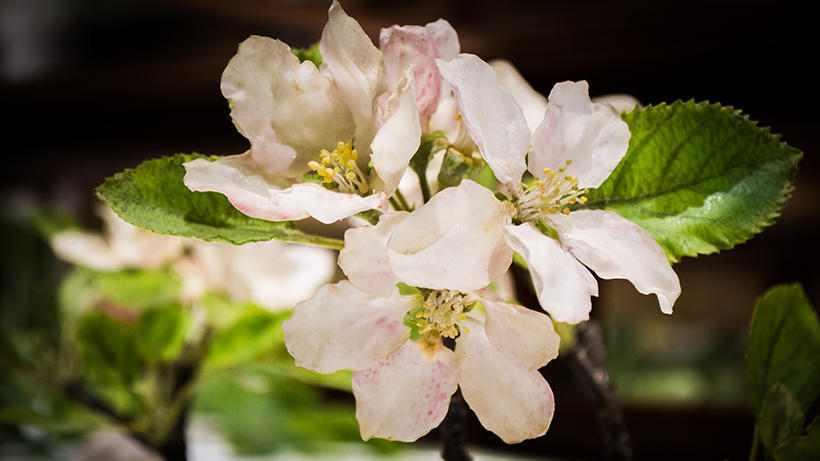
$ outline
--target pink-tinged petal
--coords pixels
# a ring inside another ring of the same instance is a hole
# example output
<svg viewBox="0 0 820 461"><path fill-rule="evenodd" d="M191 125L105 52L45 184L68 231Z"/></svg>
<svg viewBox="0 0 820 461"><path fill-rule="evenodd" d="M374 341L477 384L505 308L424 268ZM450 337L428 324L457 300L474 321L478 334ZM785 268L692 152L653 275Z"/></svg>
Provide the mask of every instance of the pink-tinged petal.
<svg viewBox="0 0 820 461"><path fill-rule="evenodd" d="M364 292L380 296L389 296L396 292L396 284L401 281L393 274L388 260L387 249L387 243L395 227L407 217L408 212L396 212L382 215L377 225L348 229L344 234L345 247L339 252L338 264L351 282Z"/></svg>
<svg viewBox="0 0 820 461"><path fill-rule="evenodd" d="M354 372L352 382L353 393L356 399L356 416L360 426L361 437L365 440L376 437L407 442L415 441L440 424L446 415L451 397L457 389L457 373L453 363L453 352L441 346L433 355L422 349L417 342L408 340L395 352L370 369Z"/></svg>
<svg viewBox="0 0 820 461"><path fill-rule="evenodd" d="M542 308L558 321L573 324L588 320L591 307L590 296L598 296L597 282L592 274L570 254L562 248L558 242L542 233L529 224L505 226L505 238L510 247L522 256L528 264L538 298Z"/></svg>
<svg viewBox="0 0 820 461"><path fill-rule="evenodd" d="M376 48L356 20L347 15L338 1L334 0L329 10L329 19L323 31L319 46L322 57L322 70L331 76L340 97L346 104L353 116L356 126L355 138L358 146L369 146L375 134L374 100L385 88L383 65L381 52Z"/></svg>
<svg viewBox="0 0 820 461"><path fill-rule="evenodd" d="M239 131L250 140L253 157L267 174L297 177L307 170L307 162L318 155L322 148L331 148L339 141L346 141L353 137L354 128L352 115L338 95L332 82L310 62L301 63L284 42L264 37L252 36L240 44L238 53L229 63L222 76L221 91L230 102L232 117Z"/></svg>
<svg viewBox="0 0 820 461"><path fill-rule="evenodd" d="M636 108L643 108L643 106L638 99L631 95L627 94L611 94L607 95L604 95L592 98L592 103L608 104L614 108L618 113L629 112Z"/></svg>
<svg viewBox="0 0 820 461"><path fill-rule="evenodd" d="M329 224L351 216L359 212L374 209L386 209L386 196L382 193L377 193L364 197L355 194L343 193L327 189L316 183L300 183L283 190L271 190L269 194L271 207L283 218L278 220L299 219L308 215L325 224ZM294 218L286 218L291 215Z"/></svg>
<svg viewBox="0 0 820 461"><path fill-rule="evenodd" d="M580 187L597 188L611 173L626 153L630 137L629 126L620 118L620 113L607 104L592 103L589 98L587 81L558 83L554 86L549 96L549 102L542 122L533 135L533 152L529 157L529 170L538 177L543 177L543 168L549 168L555 171L565 166L568 159L572 162L567 168L565 174L577 177Z"/></svg>
<svg viewBox="0 0 820 461"><path fill-rule="evenodd" d="M503 241L503 226L510 222L512 213L507 202L500 202L491 191L470 180L465 180L458 186L445 189L437 194L426 204L413 212L396 227L388 243L388 258L393 271L400 280L410 285L435 289L467 290L480 289L503 274L511 264L512 253Z"/></svg>
<svg viewBox="0 0 820 461"><path fill-rule="evenodd" d="M416 86L416 99L418 115L422 123L426 123L435 110L438 102L441 89L441 81L435 61L438 56L433 39L426 28L421 26L395 26L380 30L380 45L384 58L384 67L388 88L392 91L396 91L405 77L404 75L411 67Z"/></svg>
<svg viewBox="0 0 820 461"><path fill-rule="evenodd" d="M250 152L243 154L224 157L214 161L209 161L205 159L198 159L184 164L186 172L183 180L186 186L193 191L204 192L208 191L221 193L226 196L233 206L246 215L271 221L277 221L303 219L309 215L303 209L293 210L279 210L271 203L270 196L271 191L279 189L271 177L265 174Z"/></svg>
<svg viewBox="0 0 820 461"><path fill-rule="evenodd" d="M432 38L438 57L446 61L453 59L460 53L460 43L456 32L449 22L443 19L438 20L427 24L424 26L428 33Z"/></svg>
<svg viewBox="0 0 820 461"><path fill-rule="evenodd" d="M495 71L500 84L508 90L517 103L521 108L531 133L535 131L543 119L547 106L547 98L533 89L529 84L511 63L505 60L494 60L489 63Z"/></svg>
<svg viewBox="0 0 820 461"><path fill-rule="evenodd" d="M468 332L457 337L456 357L460 369L459 384L465 400L476 415L483 426L497 435L508 444L516 443L543 435L548 430L554 411L554 399L552 391L543 376L537 371L522 365L505 354L498 351L488 339L480 322L467 319Z"/></svg>
<svg viewBox="0 0 820 461"><path fill-rule="evenodd" d="M330 373L343 369L362 370L370 368L397 349L407 340L411 329L403 323L404 315L415 306L412 298L400 296L397 289L391 297L380 297L366 294L347 281L321 287L313 297L295 305L292 317L284 322L282 326L286 346L298 366L322 373Z"/></svg>
<svg viewBox="0 0 820 461"><path fill-rule="evenodd" d="M500 85L495 72L491 66L473 54L461 54L447 63L439 58L437 63L442 76L453 88L464 124L485 160L502 183L519 183L526 168L525 156L529 147L530 131L522 111L509 92Z"/></svg>
<svg viewBox="0 0 820 461"><path fill-rule="evenodd" d="M502 355L507 355L511 360L515 360L525 368L533 370L540 368L558 356L560 338L555 331L551 320L544 313L531 310L521 306L507 303L493 293L485 289L478 293L479 301L485 308L486 316L484 328L485 333L495 349Z"/></svg>
<svg viewBox="0 0 820 461"><path fill-rule="evenodd" d="M415 87L411 71L408 70L395 92L389 98L386 105L385 118L370 146L372 153L371 159L375 170L382 182L381 189L388 196L392 195L398 186L411 158L420 146L421 130L416 106Z"/></svg>
<svg viewBox="0 0 820 461"><path fill-rule="evenodd" d="M607 279L621 278L629 280L640 293L647 294L653 293L657 295L662 312L671 314L673 305L681 291L679 279L671 267L663 250L650 234L634 223L613 212L600 210L578 210L566 215L549 216L559 234L562 245L577 258L602 278Z"/></svg>

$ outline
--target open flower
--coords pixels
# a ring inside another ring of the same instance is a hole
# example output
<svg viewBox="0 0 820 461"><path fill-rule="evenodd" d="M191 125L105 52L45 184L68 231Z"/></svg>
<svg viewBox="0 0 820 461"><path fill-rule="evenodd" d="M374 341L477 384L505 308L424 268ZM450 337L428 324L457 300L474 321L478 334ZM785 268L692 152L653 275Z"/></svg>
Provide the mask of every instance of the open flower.
<svg viewBox="0 0 820 461"><path fill-rule="evenodd" d="M511 444L546 433L554 411L553 394L538 369L557 356L559 339L546 315L507 303L483 288L490 260L458 260L447 251L455 242L489 244L503 252L502 226L497 223L510 219L510 209L489 191L469 180L460 186L444 190L416 211L383 215L376 226L348 229L338 263L350 279L320 289L314 297L295 306L293 317L283 324L286 346L298 365L324 374L347 368L353 370L353 390L357 405L356 413L363 439L378 437L412 442L439 425L447 413L450 398L458 387L483 426ZM423 267L405 268L401 250L416 245L438 253L437 263ZM435 232L416 233L418 220L433 220ZM482 212L466 215L458 212L474 201ZM402 294L396 286L400 282L415 286ZM454 339L454 351L444 346L442 338ZM507 269L502 264L489 272Z"/></svg>
<svg viewBox="0 0 820 461"><path fill-rule="evenodd" d="M587 201L583 196L587 189L600 186L618 164L628 148L630 131L612 106L590 102L586 81L557 83L552 90L543 116L534 131L530 130L527 117L510 93L501 86L493 68L474 55L462 54L449 61L437 61L443 78L453 86L463 120L482 156L509 193L509 201L515 209L512 223L503 226L506 243L527 261L532 274L540 305L558 321L576 323L587 319L591 308L590 295L597 295L597 283L585 265L604 279L625 278L632 282L640 293L656 293L662 312L671 313L673 304L680 293L680 284L663 251L654 239L637 225L612 212L597 210L571 210L572 206ZM526 170L532 174L534 182L522 182Z"/></svg>
<svg viewBox="0 0 820 461"><path fill-rule="evenodd" d="M300 219L311 216L324 223L330 223L368 209L385 208L387 198L393 194L410 159L419 146L421 132L413 71L389 65L390 73L386 75L382 54L373 44L356 21L345 13L337 1L333 1L319 46L323 62L319 69L310 60L301 63L286 43L255 35L243 42L223 73L221 89L231 106L231 115L239 131L250 140L251 147L248 152L210 162L201 158L186 164L185 184L193 191L215 191L224 194L237 209L250 216L275 221ZM315 181L303 182L306 174L315 177Z"/></svg>

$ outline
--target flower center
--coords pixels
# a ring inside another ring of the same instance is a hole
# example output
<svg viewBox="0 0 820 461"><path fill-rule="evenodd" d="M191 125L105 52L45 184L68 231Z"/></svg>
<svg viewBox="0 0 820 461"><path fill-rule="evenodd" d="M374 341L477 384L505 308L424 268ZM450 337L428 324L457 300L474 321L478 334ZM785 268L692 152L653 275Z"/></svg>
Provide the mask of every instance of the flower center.
<svg viewBox="0 0 820 461"><path fill-rule="evenodd" d="M357 164L358 151L353 148L352 140L346 143L340 141L332 152L323 149L315 160L308 161L308 167L319 175L328 186L337 187L340 192L349 193L366 194L371 191L365 175L359 168Z"/></svg>
<svg viewBox="0 0 820 461"><path fill-rule="evenodd" d="M546 178L535 180L531 185L521 187L513 191L513 201L517 211L515 219L524 222L539 221L547 215L558 213L569 214L570 210L569 206L576 203L583 204L588 200L582 195L588 192L588 188L579 189L577 177L562 174L571 163L568 159L565 165L556 172L548 168L542 170Z"/></svg>
<svg viewBox="0 0 820 461"><path fill-rule="evenodd" d="M449 290L433 290L421 304L421 309L416 315L420 334L433 333L437 336L455 338L460 333L459 320L466 320L466 313L470 310L472 302L468 295Z"/></svg>

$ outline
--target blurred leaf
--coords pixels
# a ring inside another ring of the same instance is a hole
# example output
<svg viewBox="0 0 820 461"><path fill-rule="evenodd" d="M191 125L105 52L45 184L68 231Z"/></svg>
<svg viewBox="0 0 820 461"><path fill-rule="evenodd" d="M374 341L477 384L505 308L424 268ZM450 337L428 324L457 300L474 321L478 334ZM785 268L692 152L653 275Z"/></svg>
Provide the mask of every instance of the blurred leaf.
<svg viewBox="0 0 820 461"><path fill-rule="evenodd" d="M137 333L139 339L137 345L142 357L150 361L156 362L169 361L179 355L184 344L187 330L190 325L190 319L187 312L179 306L174 305L165 307L148 309L139 318Z"/></svg>
<svg viewBox="0 0 820 461"><path fill-rule="evenodd" d="M758 420L758 426L761 439L766 447L772 449L790 437L802 435L804 428L804 412L799 403L788 389L781 383L775 383L763 399Z"/></svg>
<svg viewBox="0 0 820 461"><path fill-rule="evenodd" d="M244 314L232 325L215 335L206 362L209 367L227 367L250 360L268 351L277 345L283 344L283 334L281 330L281 323L290 313L279 313L275 314L255 306L248 306Z"/></svg>
<svg viewBox="0 0 820 461"><path fill-rule="evenodd" d="M191 192L183 183L184 170L183 163L203 157L212 161L219 157L207 157L197 154L179 154L144 162L134 169L128 169L109 178L96 189L98 197L105 201L121 218L132 224L158 233L197 238L208 241L221 240L236 244L275 239L286 241L306 243L337 249L343 248L343 241L336 239L307 234L295 228L292 222L274 222L248 217L233 207L224 195L213 192Z"/></svg>
<svg viewBox="0 0 820 461"><path fill-rule="evenodd" d="M820 324L802 288L798 284L775 287L767 292L758 302L753 315L747 351L747 376L753 390L756 414L760 415L761 408L765 395L773 385L780 382L787 388L802 408L807 409L820 394Z"/></svg>
<svg viewBox="0 0 820 461"><path fill-rule="evenodd" d="M638 224L652 235L664 249L672 262L682 257L713 253L742 243L773 223L790 192L801 152L781 142L779 136L757 126L738 110L714 104L677 101L671 105L663 104L634 110L622 115L631 130L629 148L624 158L606 181L598 188L586 193L588 202L580 207L611 210Z"/></svg>
<svg viewBox="0 0 820 461"><path fill-rule="evenodd" d="M110 383L114 382L128 385L134 382L141 370L141 366L136 343L136 326L115 320L103 313L97 312L91 312L83 317L77 333L77 341L84 367L94 382Z"/></svg>
<svg viewBox="0 0 820 461"><path fill-rule="evenodd" d="M49 240L56 234L62 232L72 230L80 230L80 227L74 217L67 214L55 211L51 212L40 211L34 214L31 219L33 226L44 239Z"/></svg>
<svg viewBox="0 0 820 461"><path fill-rule="evenodd" d="M806 435L789 439L776 448L773 454L776 461L804 461L820 459L820 417L816 417L810 425Z"/></svg>
<svg viewBox="0 0 820 461"><path fill-rule="evenodd" d="M322 65L322 58L321 54L319 50L319 43L317 42L307 48L292 48L292 52L298 57L300 62L309 61L311 62L318 68Z"/></svg>

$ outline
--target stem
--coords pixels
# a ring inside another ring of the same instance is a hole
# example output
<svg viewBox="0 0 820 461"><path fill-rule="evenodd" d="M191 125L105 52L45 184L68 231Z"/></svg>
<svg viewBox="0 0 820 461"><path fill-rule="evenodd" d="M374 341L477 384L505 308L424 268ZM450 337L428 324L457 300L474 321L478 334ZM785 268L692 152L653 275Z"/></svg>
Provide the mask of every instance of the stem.
<svg viewBox="0 0 820 461"><path fill-rule="evenodd" d="M190 401L182 409L178 416L174 425L163 442L156 448L157 452L167 461L185 461L187 458L187 448L185 432L186 432L187 423L190 412Z"/></svg>
<svg viewBox="0 0 820 461"><path fill-rule="evenodd" d="M577 325L577 343L574 349L569 352L566 357L575 376L580 382L597 409L597 417L600 436L603 440L607 455L605 459L624 461L633 460L633 453L629 434L625 426L622 409L613 384L606 368L606 354L599 325L593 319Z"/></svg>
<svg viewBox="0 0 820 461"><path fill-rule="evenodd" d="M425 174L417 172L417 176L419 180L420 187L423 198L423 202L426 203L430 200L431 196L431 191Z"/></svg>
<svg viewBox="0 0 820 461"><path fill-rule="evenodd" d="M439 428L441 432L443 441L442 454L443 461L472 461L464 445L464 429L466 413L466 406L460 391L458 389L451 399L449 409L447 415Z"/></svg>
<svg viewBox="0 0 820 461"><path fill-rule="evenodd" d="M755 424L753 437L753 441L749 457L749 461L756 461L760 446L759 447L760 439L759 432L759 428L757 424Z"/></svg>
<svg viewBox="0 0 820 461"><path fill-rule="evenodd" d="M389 198L389 202L395 211L402 211L403 209L399 203L397 201L395 197L391 197Z"/></svg>
<svg viewBox="0 0 820 461"><path fill-rule="evenodd" d="M395 195L399 201L404 210L408 211L412 211L412 209L408 204L405 199L405 198L399 189L396 189L395 194Z"/></svg>

